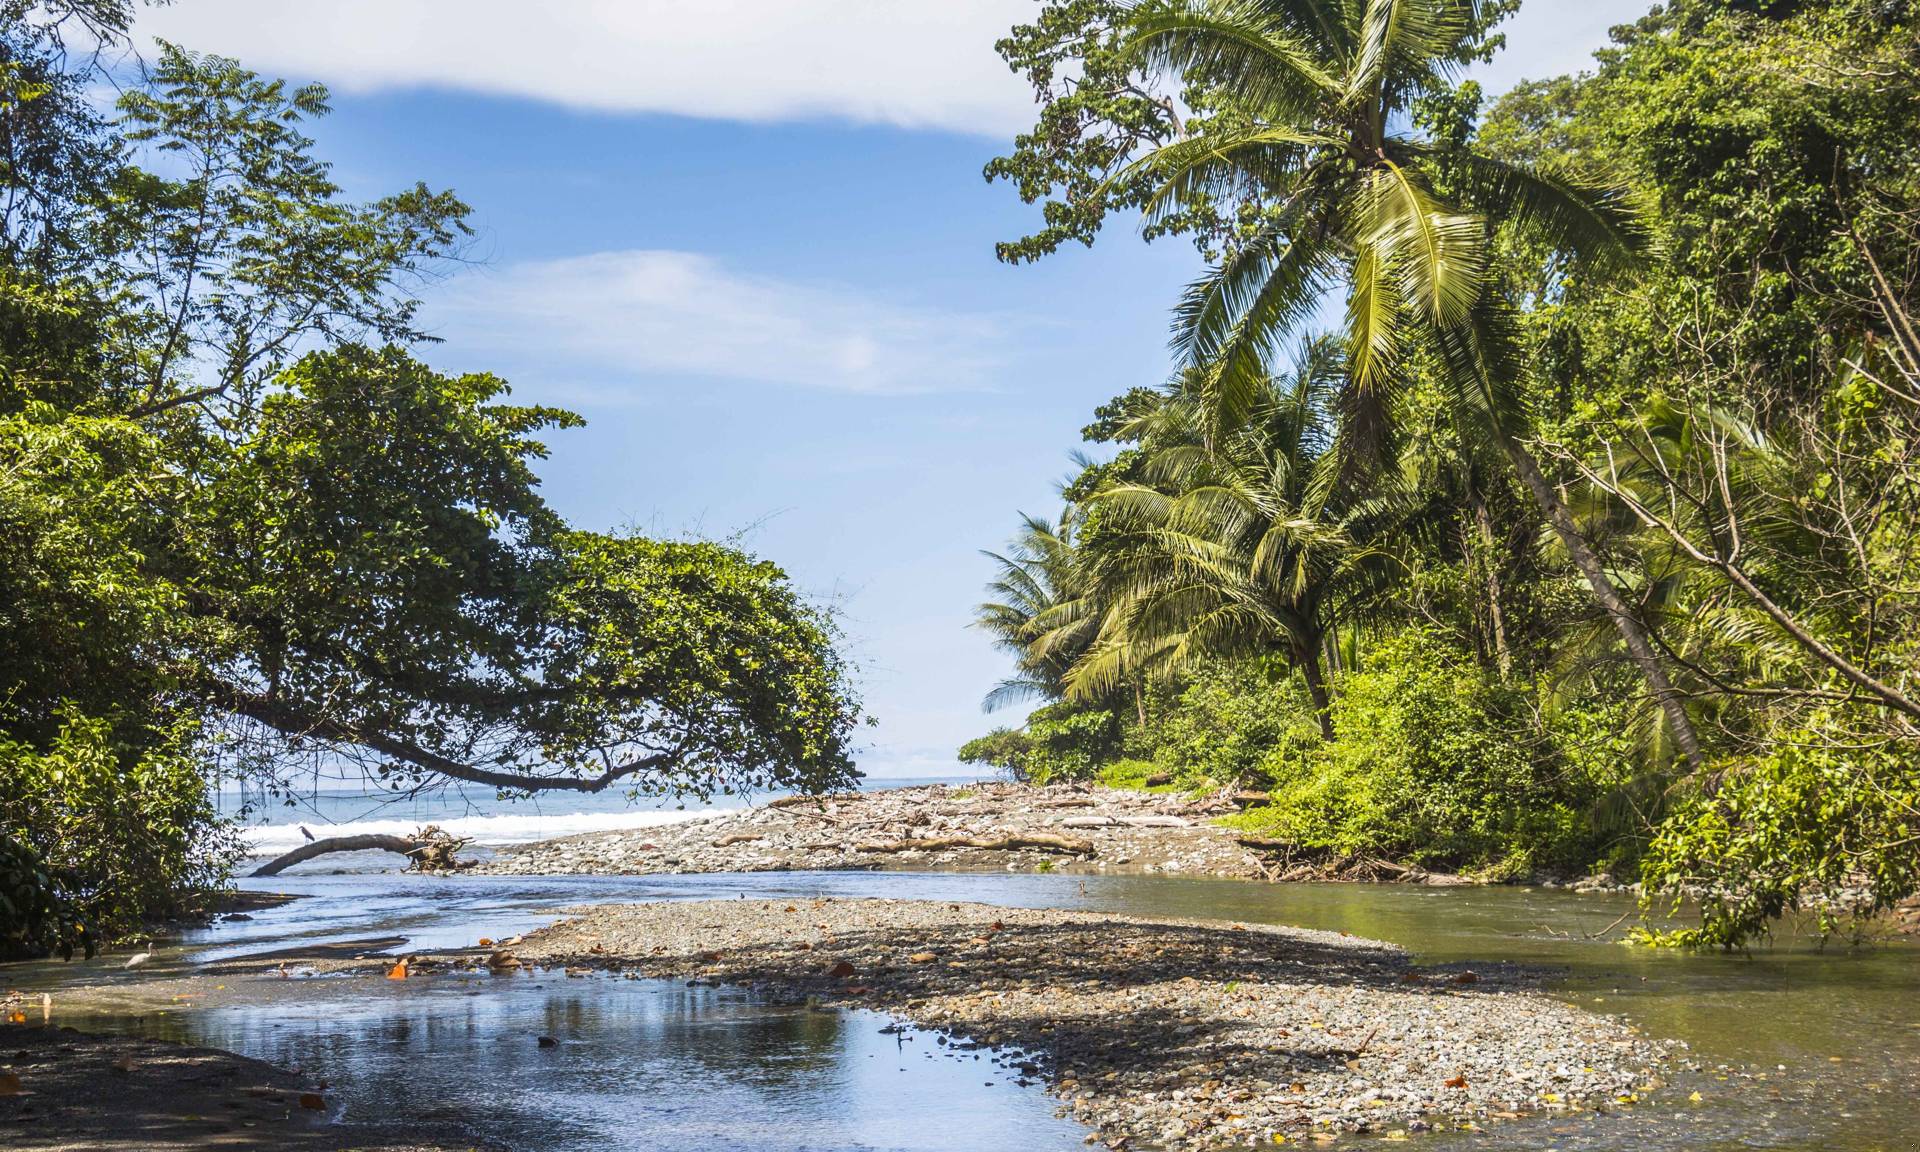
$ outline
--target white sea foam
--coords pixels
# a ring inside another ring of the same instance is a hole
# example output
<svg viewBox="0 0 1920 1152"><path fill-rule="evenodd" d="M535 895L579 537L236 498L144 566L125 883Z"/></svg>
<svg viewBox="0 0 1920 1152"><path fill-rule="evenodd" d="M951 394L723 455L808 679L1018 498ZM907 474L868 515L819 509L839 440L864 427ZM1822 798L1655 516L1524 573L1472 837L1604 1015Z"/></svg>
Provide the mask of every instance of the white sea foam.
<svg viewBox="0 0 1920 1152"><path fill-rule="evenodd" d="M470 838L477 845L494 846L529 842L590 832L663 825L708 817L726 809L706 808L686 810L638 810L539 814L525 813L462 816L443 818L374 819L335 823L309 821L246 828L243 834L253 856L274 856L303 845L302 825L317 838L372 834L411 835L427 822L435 824L456 837Z"/></svg>

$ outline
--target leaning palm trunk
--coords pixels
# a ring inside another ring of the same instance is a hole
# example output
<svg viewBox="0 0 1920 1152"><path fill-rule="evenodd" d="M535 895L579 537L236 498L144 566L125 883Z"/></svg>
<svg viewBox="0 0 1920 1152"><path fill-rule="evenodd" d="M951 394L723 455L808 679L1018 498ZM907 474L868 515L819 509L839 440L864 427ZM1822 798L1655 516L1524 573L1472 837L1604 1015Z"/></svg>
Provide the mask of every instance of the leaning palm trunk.
<svg viewBox="0 0 1920 1152"><path fill-rule="evenodd" d="M1310 640L1298 641L1294 647L1293 658L1302 671L1322 735L1328 742L1336 738L1331 713L1331 696L1322 673L1321 660L1322 639L1316 636Z"/></svg>
<svg viewBox="0 0 1920 1152"><path fill-rule="evenodd" d="M1503 438L1503 447L1527 489L1539 505L1572 560L1587 581L1595 597L1610 618L1667 721L1674 743L1692 770L1699 771L1702 762L1698 739L1680 693L1672 684L1646 627L1615 586L1598 556L1526 447L1512 438Z"/></svg>

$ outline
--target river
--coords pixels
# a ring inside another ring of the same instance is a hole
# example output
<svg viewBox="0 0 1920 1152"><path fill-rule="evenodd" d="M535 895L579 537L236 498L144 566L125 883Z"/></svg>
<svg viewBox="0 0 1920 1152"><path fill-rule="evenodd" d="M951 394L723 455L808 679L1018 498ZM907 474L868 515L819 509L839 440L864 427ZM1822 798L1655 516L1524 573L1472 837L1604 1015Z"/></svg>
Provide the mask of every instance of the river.
<svg viewBox="0 0 1920 1152"><path fill-rule="evenodd" d="M877 1015L764 1005L742 991L608 978L396 982L369 992L365 981L305 980L297 1000L214 990L197 1006L155 1005L141 995L142 982L258 951L354 941L400 950L461 946L534 928L569 904L656 899L879 895L1299 924L1395 941L1425 960L1516 960L1552 968L1554 993L1597 1012L1622 1013L1654 1035L1684 1039L1707 1071L1679 1076L1638 1106L1499 1124L1484 1132L1416 1136L1424 1149L1791 1150L1795 1152L1894 1152L1920 1148L1913 1108L1920 1093L1920 948L1905 942L1848 950L1789 938L1751 956L1683 955L1596 939L1630 907L1624 898L1542 889L1260 884L1162 878L896 872L544 878L292 875L244 886L303 894L304 898L168 942L149 971L119 974L106 962L0 968L8 987L56 992L57 1022L211 1045L303 1069L328 1081L353 1115L458 1116L518 1148L679 1152L705 1148L1004 1152L1080 1148L1083 1129L1053 1116L1053 1101L977 1052L947 1050L929 1033L884 1031ZM74 999L60 986L105 975L110 990ZM552 1052L528 1044L530 1034L560 1039Z"/></svg>

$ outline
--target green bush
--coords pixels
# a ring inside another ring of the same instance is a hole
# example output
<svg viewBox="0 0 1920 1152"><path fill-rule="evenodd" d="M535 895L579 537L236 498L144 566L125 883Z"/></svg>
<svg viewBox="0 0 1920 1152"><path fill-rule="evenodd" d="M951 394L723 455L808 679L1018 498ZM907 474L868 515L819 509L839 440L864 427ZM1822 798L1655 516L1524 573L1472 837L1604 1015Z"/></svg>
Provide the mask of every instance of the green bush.
<svg viewBox="0 0 1920 1152"><path fill-rule="evenodd" d="M1066 701L1034 710L1023 730L1001 729L966 744L958 752L963 762L986 764L1006 770L1015 779L1040 784L1069 780L1090 780L1101 766L1117 758L1122 751L1124 734L1117 718L1109 711Z"/></svg>
<svg viewBox="0 0 1920 1152"><path fill-rule="evenodd" d="M1174 791L1177 786L1171 783L1153 784L1148 782L1157 776L1164 776L1162 769L1152 761L1133 758L1126 758L1114 762L1100 769L1096 776L1097 782L1110 788L1146 791Z"/></svg>
<svg viewBox="0 0 1920 1152"><path fill-rule="evenodd" d="M33 943L42 949L62 947L60 935L45 928L49 907L109 938L135 930L146 920L197 912L220 886L240 852L237 836L210 804L197 736L189 727L131 738L116 733L111 722L68 712L54 741L43 751L15 741L0 742L0 838L12 843L12 861L25 877L36 867L53 883L34 883L46 897L24 899L0 930L9 939Z"/></svg>
<svg viewBox="0 0 1920 1152"><path fill-rule="evenodd" d="M1647 892L1669 892L1677 902L1691 892L1701 896L1701 927L1648 936L1656 942L1685 946L1735 948L1766 934L1770 924L1791 910L1812 910L1822 935L1837 931L1846 921L1882 912L1920 888L1920 765L1908 747L1850 736L1836 727L1818 726L1783 736L1766 755L1750 763L1721 766L1715 792L1698 791L1680 802L1658 830L1642 866Z"/></svg>
<svg viewBox="0 0 1920 1152"><path fill-rule="evenodd" d="M69 960L77 948L90 958L96 949L96 936L71 898L72 878L49 867L29 845L0 834L0 959L43 956L53 952Z"/></svg>
<svg viewBox="0 0 1920 1152"><path fill-rule="evenodd" d="M1591 843L1581 798L1560 786L1549 739L1532 733L1521 691L1492 682L1467 655L1426 632L1410 631L1371 645L1360 669L1339 679L1332 710L1336 739L1320 746L1276 746L1262 766L1273 783L1273 805L1233 819L1240 826L1347 855L1380 855L1433 867L1489 869L1507 875L1536 867L1578 868Z"/></svg>
<svg viewBox="0 0 1920 1152"><path fill-rule="evenodd" d="M1303 684L1278 662L1242 661L1205 666L1193 676L1155 730L1152 757L1159 768L1187 787L1207 783L1231 786L1269 782L1272 768L1310 755L1322 741Z"/></svg>

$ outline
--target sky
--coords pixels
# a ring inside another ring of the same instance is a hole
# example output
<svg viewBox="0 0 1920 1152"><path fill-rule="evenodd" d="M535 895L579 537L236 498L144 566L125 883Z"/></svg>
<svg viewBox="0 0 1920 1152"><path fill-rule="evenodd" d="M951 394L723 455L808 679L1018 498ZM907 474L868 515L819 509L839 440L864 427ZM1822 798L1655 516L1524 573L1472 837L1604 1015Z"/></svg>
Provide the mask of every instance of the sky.
<svg viewBox="0 0 1920 1152"><path fill-rule="evenodd" d="M516 401L565 405L588 418L587 428L553 434L542 473L549 502L582 527L731 539L786 568L803 592L838 611L873 727L859 759L875 777L954 773L957 745L1020 714L983 715L978 701L1009 668L969 620L993 567L980 551L1002 546L1023 511L1051 515L1081 429L1099 402L1167 376L1167 310L1200 261L1184 240L1143 244L1128 222L1114 224L1099 244L1018 268L996 262L992 245L1032 230L1038 213L980 172L1033 117L1031 92L993 53L994 40L1039 9L1036 0L401 0L178 0L144 14L139 34L236 57L257 71L331 86L334 114L308 128L348 194L367 199L426 181L473 204L478 232L465 264L423 292L425 322L441 340L422 354L443 371L490 371L512 382ZM1647 0L1529 0L1508 27L1509 49L1477 75L1490 91L1581 68L1612 26L1642 14Z"/></svg>

